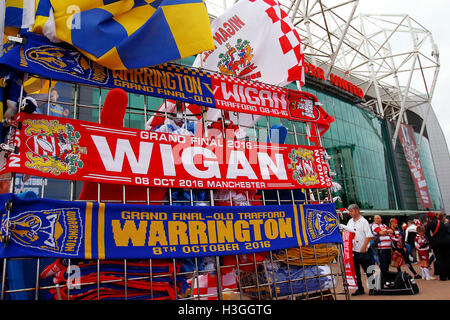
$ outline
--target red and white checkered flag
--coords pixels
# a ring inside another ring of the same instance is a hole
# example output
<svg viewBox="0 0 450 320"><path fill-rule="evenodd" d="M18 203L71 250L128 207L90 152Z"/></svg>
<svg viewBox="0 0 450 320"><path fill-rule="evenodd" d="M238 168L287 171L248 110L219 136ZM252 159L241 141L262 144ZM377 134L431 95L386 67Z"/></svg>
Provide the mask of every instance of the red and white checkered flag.
<svg viewBox="0 0 450 320"><path fill-rule="evenodd" d="M304 72L304 55L299 34L298 33L287 14L282 10L279 3L273 0L261 0L269 7L264 11L272 21L276 29L278 27L281 32L278 39L281 49L284 55L283 59L286 59L292 63L292 67L288 68L288 76L287 80L290 82L297 81L303 86L305 77ZM251 2L255 2L258 0L248 0Z"/></svg>
<svg viewBox="0 0 450 320"><path fill-rule="evenodd" d="M288 16L281 8L279 3L274 0L240 0L231 8L212 22L211 27L216 48L211 51L198 55L194 65L226 74L254 80L280 86L284 86L291 82L298 81L303 87L304 83L304 56L299 35Z"/></svg>

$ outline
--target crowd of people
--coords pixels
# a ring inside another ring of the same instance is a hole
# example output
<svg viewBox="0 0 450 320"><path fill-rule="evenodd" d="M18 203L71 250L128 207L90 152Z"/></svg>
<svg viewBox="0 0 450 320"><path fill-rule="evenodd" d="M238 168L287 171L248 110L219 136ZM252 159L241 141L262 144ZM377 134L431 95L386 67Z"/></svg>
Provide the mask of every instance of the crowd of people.
<svg viewBox="0 0 450 320"><path fill-rule="evenodd" d="M435 280L438 275L440 281L450 280L450 223L443 213L427 212L426 222L419 219L410 220L399 227L397 218L390 218L388 225L384 224L381 216L376 215L371 225L360 213L360 209L355 203L348 207L351 218L346 225L340 223L340 229L355 233L352 242L355 273L357 289L352 295L360 295L365 293L361 278L361 267L368 277L370 277L370 266L378 265L382 276L390 272L391 267L401 272L401 266L406 265L416 279ZM419 262L421 274L417 273L412 265ZM434 271L434 278L430 272L431 265Z"/></svg>

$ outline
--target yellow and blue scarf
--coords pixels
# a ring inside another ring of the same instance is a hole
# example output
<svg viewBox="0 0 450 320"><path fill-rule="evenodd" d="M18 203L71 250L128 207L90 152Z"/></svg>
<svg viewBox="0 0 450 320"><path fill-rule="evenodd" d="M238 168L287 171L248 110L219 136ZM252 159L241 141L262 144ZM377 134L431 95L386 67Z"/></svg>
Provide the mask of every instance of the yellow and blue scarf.
<svg viewBox="0 0 450 320"><path fill-rule="evenodd" d="M4 194L0 196L1 213L1 228L2 238L8 242L0 245L0 257L42 257L96 259L112 259L183 258L252 253L323 243L341 243L342 239L338 229L338 221L333 204L301 205L235 206L226 207L210 206L156 206L84 202L75 202L46 199L22 199L14 194Z"/></svg>

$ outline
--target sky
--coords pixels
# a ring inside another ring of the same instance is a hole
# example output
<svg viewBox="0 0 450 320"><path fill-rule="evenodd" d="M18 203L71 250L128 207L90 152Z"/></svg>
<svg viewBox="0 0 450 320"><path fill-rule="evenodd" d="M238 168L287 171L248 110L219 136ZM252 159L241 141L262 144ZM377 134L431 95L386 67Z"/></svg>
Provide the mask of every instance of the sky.
<svg viewBox="0 0 450 320"><path fill-rule="evenodd" d="M449 104L450 98L450 36L448 20L450 16L450 1L446 0L378 0L374 1L368 0L359 0L358 12L362 13L385 14L407 14L431 32L435 43L437 44L440 54L440 68L437 83L431 104L446 138L447 144L450 150L450 108Z"/></svg>

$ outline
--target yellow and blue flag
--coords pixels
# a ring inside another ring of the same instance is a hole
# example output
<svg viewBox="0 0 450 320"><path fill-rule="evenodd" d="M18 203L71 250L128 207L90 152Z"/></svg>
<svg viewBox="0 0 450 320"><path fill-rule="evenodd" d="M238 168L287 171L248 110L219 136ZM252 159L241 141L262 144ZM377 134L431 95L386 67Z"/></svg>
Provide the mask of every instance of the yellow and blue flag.
<svg viewBox="0 0 450 320"><path fill-rule="evenodd" d="M35 0L6 0L5 5L5 27L24 28L28 28L32 26L34 22L35 6Z"/></svg>
<svg viewBox="0 0 450 320"><path fill-rule="evenodd" d="M35 22L32 29L33 32L41 34L44 34L44 25L49 21L50 15L53 16L52 6L51 5L50 0L35 0Z"/></svg>
<svg viewBox="0 0 450 320"><path fill-rule="evenodd" d="M36 23L32 32L42 33L43 26L51 15L54 16L56 35L58 39L71 44L92 60L110 69L133 69L151 66L186 57L214 48L209 18L203 0L40 0L36 10Z"/></svg>

